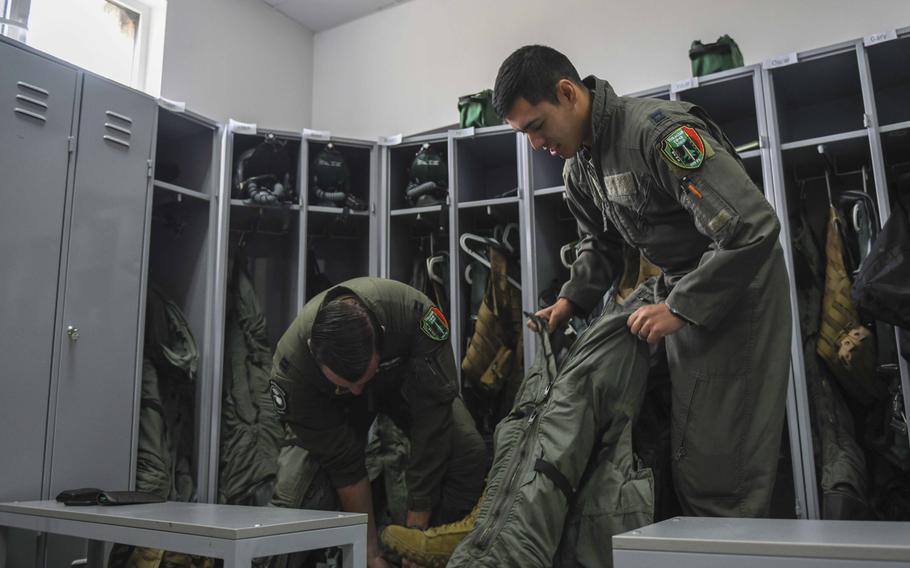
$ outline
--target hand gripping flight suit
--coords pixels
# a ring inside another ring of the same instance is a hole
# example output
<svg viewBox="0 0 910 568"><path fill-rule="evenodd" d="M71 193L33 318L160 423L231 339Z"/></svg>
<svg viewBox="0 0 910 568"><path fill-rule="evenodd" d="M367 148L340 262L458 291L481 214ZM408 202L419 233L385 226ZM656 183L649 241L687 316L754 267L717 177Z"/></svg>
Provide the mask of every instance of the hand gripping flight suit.
<svg viewBox="0 0 910 568"><path fill-rule="evenodd" d="M482 440L458 393L455 363L445 318L425 295L407 285L394 281L375 278L357 278L333 287L310 300L280 340L273 361L271 391L276 410L295 435L297 444L316 460L335 488L347 486L367 477L365 454L368 430L377 413L388 416L409 437L411 450L405 478L408 491L408 510L433 511L441 523L451 521L469 511L481 493L486 466L486 451ZM363 303L383 329L380 342L380 369L359 397L342 391L323 376L307 345L313 321L323 302L343 295L353 295Z"/></svg>
<svg viewBox="0 0 910 568"><path fill-rule="evenodd" d="M583 238L579 255L560 294L588 312L622 273L622 240L633 246L662 271L668 307L690 324L665 339L672 383L672 440L674 482L685 514L716 516L766 516L775 480L789 374L791 329L789 291L782 253L778 240L779 223L773 210L746 173L731 143L702 109L689 103L618 97L608 83L592 76L583 81L592 92L593 145L565 162L564 176L569 206L577 220Z"/></svg>

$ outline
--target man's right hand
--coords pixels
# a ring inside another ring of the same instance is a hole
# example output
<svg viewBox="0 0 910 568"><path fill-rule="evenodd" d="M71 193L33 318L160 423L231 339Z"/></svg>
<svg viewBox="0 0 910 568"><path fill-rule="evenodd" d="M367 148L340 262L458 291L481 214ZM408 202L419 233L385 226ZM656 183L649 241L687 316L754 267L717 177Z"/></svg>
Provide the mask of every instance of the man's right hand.
<svg viewBox="0 0 910 568"><path fill-rule="evenodd" d="M556 330L564 325L574 315L575 307L573 303L566 298L561 297L552 305L542 309L535 313L536 316L548 321L548 332L552 333ZM529 320L527 326L533 331L538 331L537 327L533 320Z"/></svg>

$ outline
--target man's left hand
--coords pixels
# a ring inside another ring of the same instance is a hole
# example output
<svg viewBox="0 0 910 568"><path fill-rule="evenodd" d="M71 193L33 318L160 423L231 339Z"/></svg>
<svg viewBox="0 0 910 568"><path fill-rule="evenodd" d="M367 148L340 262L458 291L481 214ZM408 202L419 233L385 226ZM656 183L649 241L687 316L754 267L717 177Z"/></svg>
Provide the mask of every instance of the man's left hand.
<svg viewBox="0 0 910 568"><path fill-rule="evenodd" d="M636 335L640 339L652 344L656 344L660 339L677 331L687 324L684 320L672 314L666 303L647 305L636 310L628 319L627 324L632 334Z"/></svg>

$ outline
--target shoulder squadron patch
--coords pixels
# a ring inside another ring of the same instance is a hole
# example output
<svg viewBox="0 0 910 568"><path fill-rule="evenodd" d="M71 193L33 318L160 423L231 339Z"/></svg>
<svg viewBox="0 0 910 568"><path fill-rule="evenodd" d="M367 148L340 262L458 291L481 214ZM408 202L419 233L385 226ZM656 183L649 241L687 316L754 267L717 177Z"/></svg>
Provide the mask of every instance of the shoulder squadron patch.
<svg viewBox="0 0 910 568"><path fill-rule="evenodd" d="M449 337L449 325L443 313L436 306L432 306L426 310L420 322L420 327L424 334L436 341L446 341Z"/></svg>
<svg viewBox="0 0 910 568"><path fill-rule="evenodd" d="M661 141L661 151L664 156L673 166L684 169L693 170L701 166L705 158L705 144L693 128L686 126L675 129Z"/></svg>

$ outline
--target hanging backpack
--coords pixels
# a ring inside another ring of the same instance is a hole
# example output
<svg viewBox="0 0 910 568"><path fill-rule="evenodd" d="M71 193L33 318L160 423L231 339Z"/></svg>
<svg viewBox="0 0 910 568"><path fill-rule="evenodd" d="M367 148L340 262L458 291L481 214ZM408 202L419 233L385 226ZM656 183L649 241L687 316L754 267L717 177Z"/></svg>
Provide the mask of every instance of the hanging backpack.
<svg viewBox="0 0 910 568"><path fill-rule="evenodd" d="M740 67L744 65L742 54L736 42L727 35L723 35L714 43L704 44L699 40L693 41L690 47L689 54L693 76L698 77L721 71Z"/></svg>
<svg viewBox="0 0 910 568"><path fill-rule="evenodd" d="M458 98L459 128L496 126L502 124L502 120L497 114L492 103L492 90L487 89L478 93L466 95Z"/></svg>

